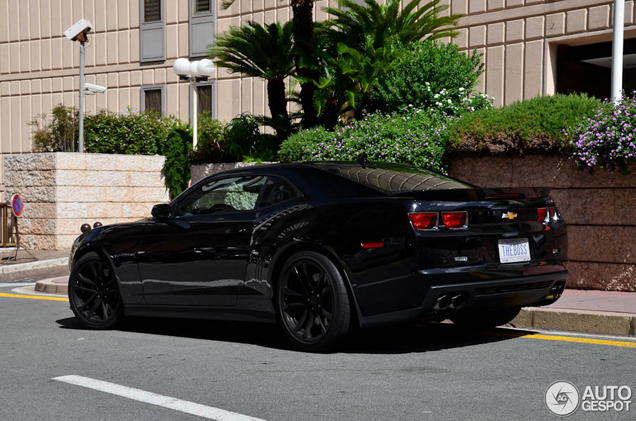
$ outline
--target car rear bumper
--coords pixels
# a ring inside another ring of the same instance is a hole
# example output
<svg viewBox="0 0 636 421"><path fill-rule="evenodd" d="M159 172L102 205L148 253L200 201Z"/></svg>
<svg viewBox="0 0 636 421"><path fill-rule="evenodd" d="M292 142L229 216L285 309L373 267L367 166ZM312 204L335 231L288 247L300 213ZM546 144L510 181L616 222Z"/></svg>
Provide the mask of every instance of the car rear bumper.
<svg viewBox="0 0 636 421"><path fill-rule="evenodd" d="M430 287L421 306L406 310L361 317L360 322L361 327L367 327L387 325L424 319L446 318L458 314L494 310L513 307L548 305L554 302L561 296L567 280L568 275L567 270L548 274L514 278L502 280L434 285Z"/></svg>

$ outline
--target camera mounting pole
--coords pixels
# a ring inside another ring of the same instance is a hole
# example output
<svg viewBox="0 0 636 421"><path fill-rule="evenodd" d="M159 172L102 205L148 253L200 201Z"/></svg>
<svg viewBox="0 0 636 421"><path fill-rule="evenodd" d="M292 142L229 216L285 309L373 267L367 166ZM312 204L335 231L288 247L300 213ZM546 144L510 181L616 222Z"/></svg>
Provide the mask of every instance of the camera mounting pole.
<svg viewBox="0 0 636 421"><path fill-rule="evenodd" d="M80 67L79 84L80 82L79 93L79 139L78 152L84 152L84 99L85 95L84 76L85 52L85 41L80 41L79 55Z"/></svg>
<svg viewBox="0 0 636 421"><path fill-rule="evenodd" d="M75 24L65 31L65 36L72 41L79 41L80 45L79 57L80 63L80 74L79 79L80 83L79 90L79 139L78 152L84 152L84 104L85 88L84 73L85 51L85 44L88 40L88 35L92 28L92 24L84 19L79 19Z"/></svg>

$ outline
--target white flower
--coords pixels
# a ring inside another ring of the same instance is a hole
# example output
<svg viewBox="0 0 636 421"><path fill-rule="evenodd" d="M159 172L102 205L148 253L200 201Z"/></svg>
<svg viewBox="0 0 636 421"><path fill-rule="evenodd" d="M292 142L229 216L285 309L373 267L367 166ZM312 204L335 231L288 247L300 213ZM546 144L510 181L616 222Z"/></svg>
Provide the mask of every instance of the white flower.
<svg viewBox="0 0 636 421"><path fill-rule="evenodd" d="M435 94L434 97L435 99L439 98L439 94Z"/></svg>
<svg viewBox="0 0 636 421"><path fill-rule="evenodd" d="M464 89L465 88L461 87L459 89L460 92L464 91Z"/></svg>

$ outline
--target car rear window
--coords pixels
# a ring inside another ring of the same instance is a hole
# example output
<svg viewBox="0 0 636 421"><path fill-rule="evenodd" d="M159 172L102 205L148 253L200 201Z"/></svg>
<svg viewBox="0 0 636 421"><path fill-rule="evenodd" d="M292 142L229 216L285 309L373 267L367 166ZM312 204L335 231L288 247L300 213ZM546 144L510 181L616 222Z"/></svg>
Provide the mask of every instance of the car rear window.
<svg viewBox="0 0 636 421"><path fill-rule="evenodd" d="M390 195L423 191L458 189L464 189L472 187L468 184L436 173L414 167L397 164L381 164L373 163L363 166L354 164L332 163L313 163L317 167L326 171L337 174L348 179Z"/></svg>

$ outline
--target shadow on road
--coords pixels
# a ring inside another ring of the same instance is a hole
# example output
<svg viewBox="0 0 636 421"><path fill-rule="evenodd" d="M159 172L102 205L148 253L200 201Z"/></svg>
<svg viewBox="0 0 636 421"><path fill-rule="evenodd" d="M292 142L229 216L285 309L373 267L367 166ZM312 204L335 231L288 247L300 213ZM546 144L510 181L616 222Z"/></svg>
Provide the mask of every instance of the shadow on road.
<svg viewBox="0 0 636 421"><path fill-rule="evenodd" d="M428 352L467 347L504 341L531 334L527 331L505 329L501 328L483 332L466 330L449 323L428 323L417 326L396 326L392 327L354 330L344 345L336 352L356 354L399 354ZM123 326L117 329L121 331L216 341L251 344L276 349L294 351L295 349L287 340L278 325L270 324L165 318L128 318ZM57 320L62 329L84 329L74 317Z"/></svg>

